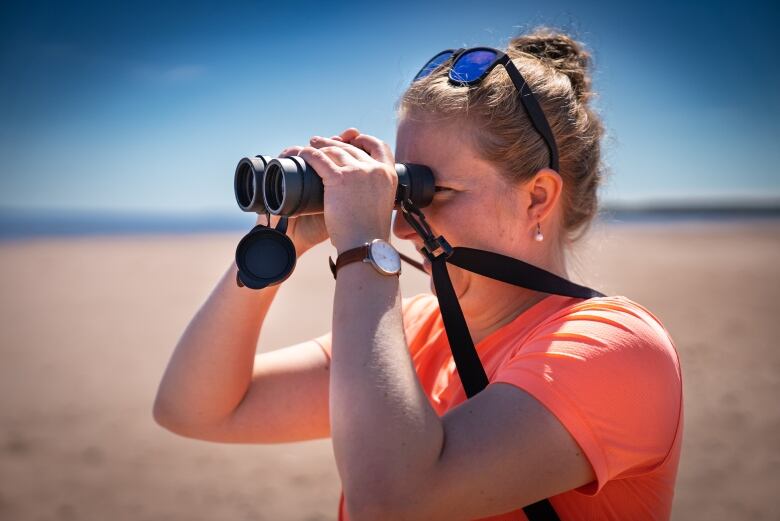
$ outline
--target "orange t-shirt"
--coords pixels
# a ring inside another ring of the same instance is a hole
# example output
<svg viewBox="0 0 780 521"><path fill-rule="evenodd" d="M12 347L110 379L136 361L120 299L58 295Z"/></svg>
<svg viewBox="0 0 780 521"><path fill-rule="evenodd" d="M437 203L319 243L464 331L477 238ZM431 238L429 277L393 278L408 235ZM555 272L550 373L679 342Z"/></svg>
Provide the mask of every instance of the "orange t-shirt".
<svg viewBox="0 0 780 521"><path fill-rule="evenodd" d="M596 481L548 498L561 520L669 520L683 431L682 378L676 349L667 331L647 309L623 296L582 299L550 295L481 341L476 347L490 382L504 382L517 386L533 396L551 411L579 444L594 470ZM453 361L436 297L430 294L420 294L403 299L402 310L406 340L421 384L432 406L440 416L466 399ZM483 519L493 521L526 520L521 508L508 513ZM316 339L330 357L330 333ZM339 521L348 521L342 492L339 504Z"/></svg>

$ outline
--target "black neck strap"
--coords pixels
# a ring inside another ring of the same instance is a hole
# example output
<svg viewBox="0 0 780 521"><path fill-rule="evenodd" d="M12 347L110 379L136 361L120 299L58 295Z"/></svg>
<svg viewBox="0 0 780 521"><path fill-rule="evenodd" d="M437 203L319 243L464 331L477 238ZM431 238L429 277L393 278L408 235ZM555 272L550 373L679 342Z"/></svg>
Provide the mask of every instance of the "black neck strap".
<svg viewBox="0 0 780 521"><path fill-rule="evenodd" d="M436 237L427 223L423 214L405 197L401 207L405 219L423 239L424 245L420 251L430 259L433 280L443 322L455 364L467 398L471 398L487 387L489 381L479 358L447 270L448 262L463 269L510 284L541 292L585 299L604 296L601 292L575 283L529 263L494 252L464 247L452 248L442 236ZM543 500L522 508L529 521L554 521L559 519L548 499ZM419 269L423 269L421 264L403 255L403 259Z"/></svg>
<svg viewBox="0 0 780 521"><path fill-rule="evenodd" d="M536 291L579 298L603 297L603 294L590 288L579 285L543 269L523 261L493 252L464 247L455 247L450 257L445 261L464 269L497 280Z"/></svg>
<svg viewBox="0 0 780 521"><path fill-rule="evenodd" d="M455 363L467 397L471 398L487 386L488 380L480 361L448 273L447 262L472 272L497 280L536 291L578 298L589 298L605 296L603 294L590 288L584 287L528 263L490 251L461 247L455 247L449 255L443 253L431 259L432 275L443 322Z"/></svg>

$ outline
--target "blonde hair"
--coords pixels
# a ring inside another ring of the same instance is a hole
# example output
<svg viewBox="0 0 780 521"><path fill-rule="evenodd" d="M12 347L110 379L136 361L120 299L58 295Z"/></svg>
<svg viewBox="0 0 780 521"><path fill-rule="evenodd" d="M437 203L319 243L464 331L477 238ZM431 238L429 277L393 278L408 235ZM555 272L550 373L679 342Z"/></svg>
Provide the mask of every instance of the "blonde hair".
<svg viewBox="0 0 780 521"><path fill-rule="evenodd" d="M602 121L589 102L596 95L592 92L589 70L591 55L581 43L558 31L542 26L510 40L506 52L533 91L551 127L559 152L559 173L563 180L563 238L573 242L584 235L598 210L597 190L605 174L601 156L601 140L604 130ZM450 85L448 81L448 67L440 68L428 76L413 83L400 98L397 107L399 119L407 118L454 123L465 127L477 153L484 159L492 163L511 184L530 180L536 172L550 165L549 150L541 136L534 128L505 69L499 65L478 85L467 88Z"/></svg>

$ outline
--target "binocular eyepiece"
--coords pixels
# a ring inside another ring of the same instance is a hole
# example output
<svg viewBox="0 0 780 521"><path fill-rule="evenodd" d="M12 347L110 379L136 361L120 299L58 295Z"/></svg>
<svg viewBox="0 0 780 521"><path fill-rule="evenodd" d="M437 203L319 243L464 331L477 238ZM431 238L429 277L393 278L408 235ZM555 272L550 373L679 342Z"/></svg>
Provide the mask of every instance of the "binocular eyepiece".
<svg viewBox="0 0 780 521"><path fill-rule="evenodd" d="M269 213L285 217L322 213L324 206L324 187L321 179L314 169L299 156L273 158L269 156L258 155L253 157L242 158L236 167L234 179L235 196L240 209L246 212ZM416 164L396 163L395 168L398 179L398 189L395 199L395 205L399 206L405 194L419 208L430 205L435 193L434 176L428 167Z"/></svg>

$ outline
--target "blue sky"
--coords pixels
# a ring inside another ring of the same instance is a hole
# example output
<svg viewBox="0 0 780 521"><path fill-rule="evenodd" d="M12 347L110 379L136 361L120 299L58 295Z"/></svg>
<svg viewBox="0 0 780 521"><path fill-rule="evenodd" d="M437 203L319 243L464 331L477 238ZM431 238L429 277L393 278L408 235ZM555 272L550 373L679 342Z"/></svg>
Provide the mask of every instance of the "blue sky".
<svg viewBox="0 0 780 521"><path fill-rule="evenodd" d="M482 45L501 47L514 35L542 23L560 27L586 43L595 56L594 88L600 94L596 104L609 130L604 153L612 173L603 194L607 200L683 199L706 197L780 196L780 69L775 26L777 11L770 3L718 2L638 6L625 2L493 2L295 3L105 2L4 2L0 19L0 208L105 210L169 212L237 211L232 190L233 168L242 156L260 153L275 155L286 146L305 143L312 134L331 135L352 125L395 145L394 103L418 68L435 53L447 47Z"/></svg>

